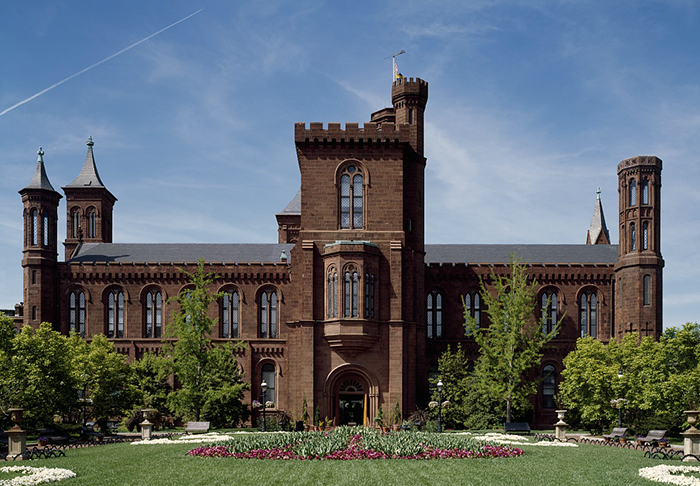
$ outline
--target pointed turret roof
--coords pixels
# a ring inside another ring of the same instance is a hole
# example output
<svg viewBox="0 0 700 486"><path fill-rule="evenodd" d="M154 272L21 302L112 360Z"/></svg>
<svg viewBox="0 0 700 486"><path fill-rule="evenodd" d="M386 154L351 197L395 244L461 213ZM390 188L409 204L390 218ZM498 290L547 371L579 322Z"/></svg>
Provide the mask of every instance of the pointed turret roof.
<svg viewBox="0 0 700 486"><path fill-rule="evenodd" d="M51 191L56 192L50 182L45 169L43 158L44 153L41 147L39 147L37 160L37 165L34 176L27 186L23 189L42 189Z"/></svg>
<svg viewBox="0 0 700 486"><path fill-rule="evenodd" d="M610 239L609 232L606 225L600 196L601 192L600 187L597 190L596 202L590 227L587 234L586 244L610 244Z"/></svg>
<svg viewBox="0 0 700 486"><path fill-rule="evenodd" d="M90 136L87 142L88 149L86 159L83 167L80 173L76 179L65 187L70 188L84 187L88 186L91 187L106 188L100 178L95 162L93 152L93 147L94 143L91 136Z"/></svg>

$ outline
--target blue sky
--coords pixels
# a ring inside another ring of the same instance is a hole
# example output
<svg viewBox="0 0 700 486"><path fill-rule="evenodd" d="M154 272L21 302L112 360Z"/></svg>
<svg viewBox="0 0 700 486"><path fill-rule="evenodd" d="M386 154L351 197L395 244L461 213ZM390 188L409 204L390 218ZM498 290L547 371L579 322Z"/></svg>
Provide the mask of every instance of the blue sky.
<svg viewBox="0 0 700 486"><path fill-rule="evenodd" d="M0 28L0 112L201 9L198 14L0 116L0 308L11 308L22 299L22 203L17 191L26 186L34 173L37 147L42 146L49 178L57 190L73 181L84 163L87 136L93 136L96 161L103 182L118 199L114 212L114 242L276 242L275 215L294 197L300 182L293 141L293 122L363 122L390 102L391 54L406 49L396 60L404 76L425 78L431 85L426 116L426 242L431 243L585 243L598 185L613 242L617 243L617 163L634 155L656 155L664 160L662 199L662 251L664 258L664 327L700 320L700 220L696 214L700 201L700 4L692 1L462 1L249 2L171 0L167 2L8 1L4 2ZM65 201L61 201L59 242L65 238Z"/></svg>

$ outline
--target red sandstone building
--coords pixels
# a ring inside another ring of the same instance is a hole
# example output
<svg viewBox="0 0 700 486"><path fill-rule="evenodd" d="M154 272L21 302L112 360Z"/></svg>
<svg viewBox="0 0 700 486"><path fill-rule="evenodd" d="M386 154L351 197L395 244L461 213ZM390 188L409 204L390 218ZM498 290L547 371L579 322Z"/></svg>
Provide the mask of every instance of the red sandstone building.
<svg viewBox="0 0 700 486"><path fill-rule="evenodd" d="M300 410L305 396L309 405L339 423L358 422L398 403L406 413L428 402L428 377L435 373L437 360L448 344L462 343L472 357L477 355L473 342L464 332L463 302L484 327L489 324L478 294L480 277L505 273L511 252L525 260L539 287L538 301L550 305L538 310L547 327L564 315L561 330L536 371L543 380L534 402L534 424L553 424L554 395L563 359L580 336L591 335L605 342L632 331L658 338L662 330L662 258L660 248L660 195L662 162L653 155L625 159L616 167L619 181L619 245L611 245L599 197L585 245L424 245L424 113L428 97L428 83L419 79L398 79L392 87L392 107L375 112L367 124L295 124L295 141L301 175L301 189L278 217L279 241L274 244L113 244L112 212L116 199L99 178L90 139L85 163L77 178L64 187L67 229L64 261L58 259L57 229L60 194L50 185L40 150L34 179L20 192L24 207L24 323L35 327L47 320L62 332L77 331L86 338L102 332L131 360L159 347L171 310L165 302L188 285L184 270L193 271L199 258L218 276L216 290L226 295L210 312L219 322L213 336L216 340L243 339L249 346L237 358L252 386L250 397L258 397L263 379L269 384L267 399L283 410Z"/></svg>

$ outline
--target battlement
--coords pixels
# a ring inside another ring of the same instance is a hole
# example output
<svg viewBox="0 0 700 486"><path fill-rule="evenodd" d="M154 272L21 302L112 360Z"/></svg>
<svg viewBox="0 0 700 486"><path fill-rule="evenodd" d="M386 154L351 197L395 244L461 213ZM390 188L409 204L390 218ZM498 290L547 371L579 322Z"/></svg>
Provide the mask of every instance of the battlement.
<svg viewBox="0 0 700 486"><path fill-rule="evenodd" d="M627 168L639 166L645 166L658 167L658 169L662 169L662 160L655 156L636 156L624 160L619 163L617 167L617 172L618 174L623 170Z"/></svg>
<svg viewBox="0 0 700 486"><path fill-rule="evenodd" d="M314 142L336 142L340 143L359 142L365 143L396 142L410 142L410 126L403 124L398 126L393 123L386 123L366 122L362 128L358 123L346 123L345 128L341 128L341 123L328 123L326 129L322 122L311 122L308 129L304 122L297 122L295 126L295 143Z"/></svg>
<svg viewBox="0 0 700 486"><path fill-rule="evenodd" d="M417 95L424 98L427 102L428 94L428 82L418 78L399 78L393 82L392 89L392 98L401 95Z"/></svg>

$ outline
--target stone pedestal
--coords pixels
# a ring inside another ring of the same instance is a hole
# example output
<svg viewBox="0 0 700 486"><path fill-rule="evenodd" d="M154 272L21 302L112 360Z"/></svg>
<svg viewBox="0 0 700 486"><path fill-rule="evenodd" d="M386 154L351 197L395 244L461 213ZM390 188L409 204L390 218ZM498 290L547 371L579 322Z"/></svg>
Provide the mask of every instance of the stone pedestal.
<svg viewBox="0 0 700 486"><path fill-rule="evenodd" d="M144 417L144 421L140 423L142 436L142 440L146 441L147 440L151 440L154 423L150 422L149 420L156 411L155 409L142 409Z"/></svg>
<svg viewBox="0 0 700 486"><path fill-rule="evenodd" d="M555 428L555 439L562 441L566 441L566 431L568 424L564 422L563 418L567 410L556 410L557 416L559 420L554 424Z"/></svg>
<svg viewBox="0 0 700 486"><path fill-rule="evenodd" d="M700 412L695 410L690 411L685 411L687 417L687 421L690 425L690 428L685 432L680 435L684 435L684 455L693 455L700 458L700 431L695 426L698 421L698 416ZM684 458L684 461L697 461L698 459L692 457Z"/></svg>
<svg viewBox="0 0 700 486"><path fill-rule="evenodd" d="M18 426L16 426L4 432L8 435L8 451L7 460L21 460L23 455L26 451L26 443L27 433Z"/></svg>

